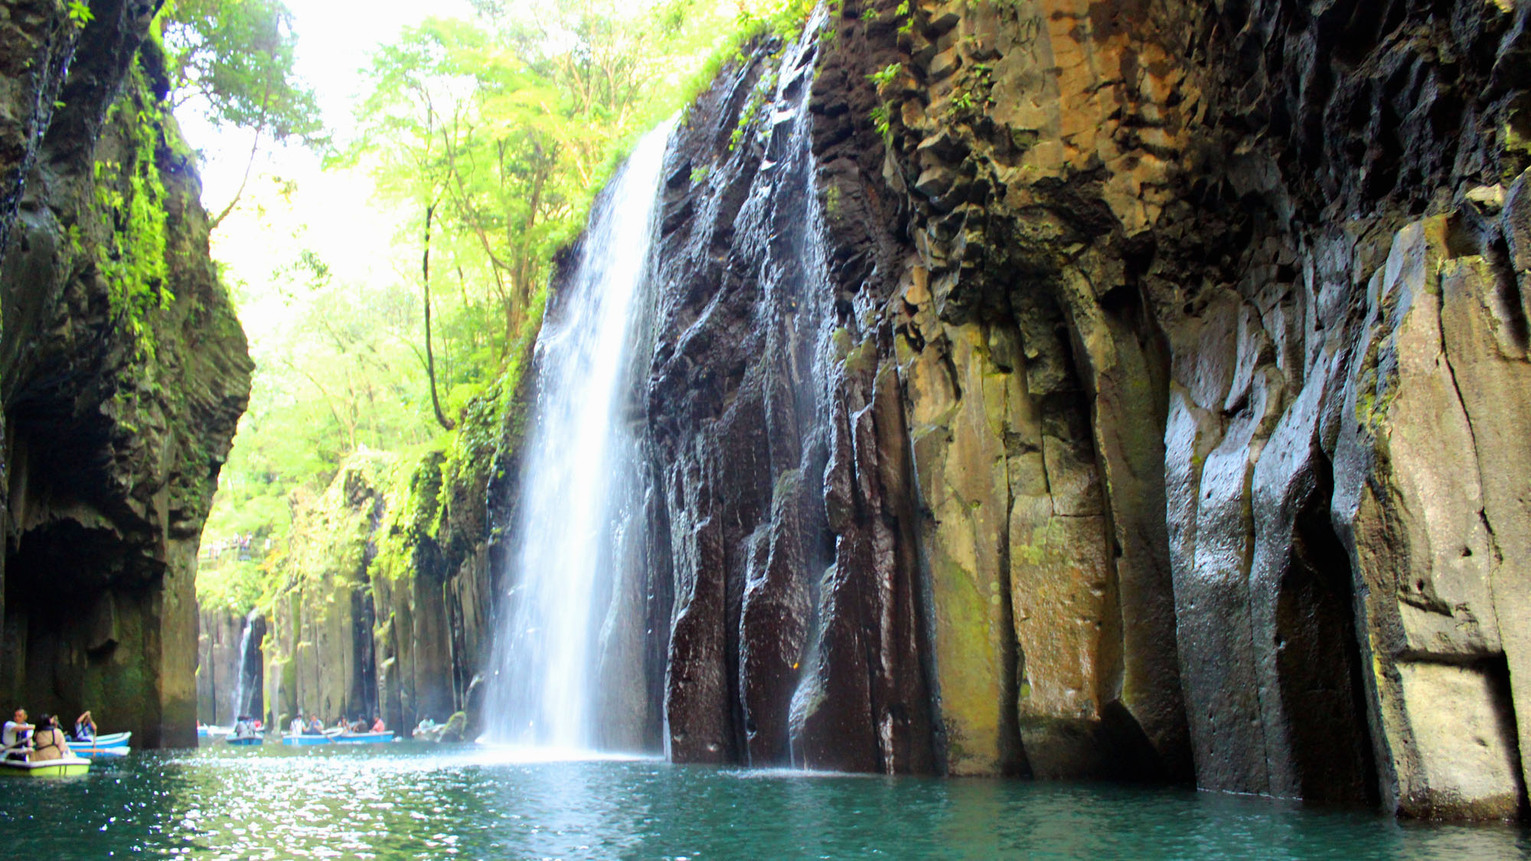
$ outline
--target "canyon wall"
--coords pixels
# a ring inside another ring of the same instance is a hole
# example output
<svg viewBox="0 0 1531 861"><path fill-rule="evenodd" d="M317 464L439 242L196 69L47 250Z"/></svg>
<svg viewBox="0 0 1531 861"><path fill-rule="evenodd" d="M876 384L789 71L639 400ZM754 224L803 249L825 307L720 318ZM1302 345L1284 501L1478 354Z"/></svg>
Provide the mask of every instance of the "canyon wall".
<svg viewBox="0 0 1531 861"><path fill-rule="evenodd" d="M283 730L294 715L318 715L328 726L337 718L382 717L389 728L406 733L425 717L443 724L454 712L475 709L481 692L479 675L489 649L488 617L495 580L491 561L500 551L500 524L510 522L508 484L518 472L516 461L527 392L519 389L502 398L497 388L468 408L444 451L396 455L363 451L348 457L325 493L298 503L290 537L269 560L279 584L266 615L262 717Z"/></svg>
<svg viewBox="0 0 1531 861"><path fill-rule="evenodd" d="M264 712L264 665L263 654L267 624L265 618L256 611L241 615L223 608L199 606L196 675L196 713L198 722L211 726L232 726L242 714L260 718Z"/></svg>
<svg viewBox="0 0 1531 861"><path fill-rule="evenodd" d="M6 85L0 96L0 206L0 392L4 399L5 534L0 699L38 713L92 710L105 731L132 730L137 744L151 746L194 744L197 619L193 582L200 531L237 419L245 407L251 369L242 332L207 252L208 227L193 160L164 101L167 89L159 47L145 37L158 4L136 0L98 0L87 25L74 21L61 1L10 3L0 14Z"/></svg>
<svg viewBox="0 0 1531 861"><path fill-rule="evenodd" d="M648 609L668 656L655 704L671 759L846 769L1183 781L1214 789L1385 807L1406 816L1504 818L1524 811L1530 717L1525 503L1531 194L1526 177L1527 7L1499 2L1220 2L1033 0L999 3L843 1L800 40L767 36L688 110L669 154L652 297L653 345L641 396L650 462Z"/></svg>

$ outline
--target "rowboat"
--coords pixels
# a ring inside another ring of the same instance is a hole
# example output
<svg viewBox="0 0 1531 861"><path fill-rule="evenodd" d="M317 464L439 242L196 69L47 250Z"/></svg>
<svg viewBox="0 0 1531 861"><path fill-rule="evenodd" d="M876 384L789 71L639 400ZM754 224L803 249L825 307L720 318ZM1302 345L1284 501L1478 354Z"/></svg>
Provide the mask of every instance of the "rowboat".
<svg viewBox="0 0 1531 861"><path fill-rule="evenodd" d="M332 737L335 744L359 744L391 742L394 738L394 731L382 731L378 732L352 733L343 733Z"/></svg>
<svg viewBox="0 0 1531 861"><path fill-rule="evenodd" d="M84 775L88 773L90 766L90 760L75 756L35 762L10 758L0 759L0 775L26 777L63 777Z"/></svg>
<svg viewBox="0 0 1531 861"><path fill-rule="evenodd" d="M264 741L263 737L256 735L248 736L230 736L226 739L226 743L230 745L241 746L253 746L262 744Z"/></svg>
<svg viewBox="0 0 1531 861"><path fill-rule="evenodd" d="M132 734L130 731L101 735L93 739L80 741L69 739L68 744L71 750L78 752L108 748L127 748Z"/></svg>
<svg viewBox="0 0 1531 861"><path fill-rule="evenodd" d="M131 752L131 748L125 745L109 747L90 747L76 746L77 743L70 743L71 752L77 756L92 759L99 759L125 757Z"/></svg>
<svg viewBox="0 0 1531 861"><path fill-rule="evenodd" d="M321 734L308 734L293 734L285 735L282 739L282 743L286 745L318 745L329 744L333 741L329 735Z"/></svg>

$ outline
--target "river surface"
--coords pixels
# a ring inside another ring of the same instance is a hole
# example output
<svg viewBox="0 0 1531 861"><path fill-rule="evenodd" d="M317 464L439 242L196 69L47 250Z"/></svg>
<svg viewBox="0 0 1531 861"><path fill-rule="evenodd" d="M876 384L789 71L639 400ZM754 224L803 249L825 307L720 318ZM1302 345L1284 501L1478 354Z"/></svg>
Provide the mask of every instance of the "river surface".
<svg viewBox="0 0 1531 861"><path fill-rule="evenodd" d="M1407 825L1369 814L1314 810L1266 799L1158 789L966 779L892 778L677 766L651 760L531 761L507 751L401 743L375 748L203 748L193 752L143 753L95 767L88 777L52 781L11 778L0 784L0 857L26 859L89 858L646 858L691 859L864 858L1310 858L1361 859L1518 858L1531 854L1531 837L1517 827Z"/></svg>

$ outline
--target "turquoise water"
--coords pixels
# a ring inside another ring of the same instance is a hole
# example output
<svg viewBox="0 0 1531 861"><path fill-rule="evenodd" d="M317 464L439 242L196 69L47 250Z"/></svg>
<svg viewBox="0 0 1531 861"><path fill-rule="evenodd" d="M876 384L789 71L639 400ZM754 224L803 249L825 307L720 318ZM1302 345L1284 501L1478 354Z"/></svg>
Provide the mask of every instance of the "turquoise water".
<svg viewBox="0 0 1531 861"><path fill-rule="evenodd" d="M195 752L145 753L98 766L85 778L50 781L12 779L0 784L0 856L11 858L551 858L773 859L778 858L1313 858L1360 859L1517 858L1531 855L1531 838L1520 828L1405 825L1375 815L1312 810L1272 800L1167 790L986 780L901 779L675 766L653 761L526 762L504 752L405 743L371 748L204 748Z"/></svg>

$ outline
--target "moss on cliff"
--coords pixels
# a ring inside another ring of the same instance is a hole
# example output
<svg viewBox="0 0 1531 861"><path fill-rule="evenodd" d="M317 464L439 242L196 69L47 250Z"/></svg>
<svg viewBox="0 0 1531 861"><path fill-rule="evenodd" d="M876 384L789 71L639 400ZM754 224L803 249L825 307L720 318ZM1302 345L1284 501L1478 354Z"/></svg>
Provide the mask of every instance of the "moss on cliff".
<svg viewBox="0 0 1531 861"><path fill-rule="evenodd" d="M157 45L140 43L148 22L138 11L94 22L80 35L81 48L27 184L3 264L5 330L0 340L0 377L5 389L7 451L13 453L5 579L7 646L0 691L39 710L60 711L109 705L113 727L133 730L145 746L192 741L197 624L192 584L198 535L238 417L245 407L251 369L242 332L207 252L207 227L196 172L162 96ZM49 589L69 595L67 612L51 606Z"/></svg>

